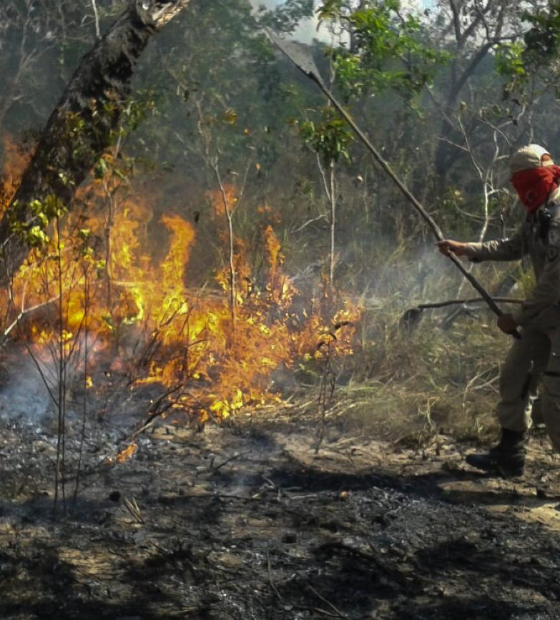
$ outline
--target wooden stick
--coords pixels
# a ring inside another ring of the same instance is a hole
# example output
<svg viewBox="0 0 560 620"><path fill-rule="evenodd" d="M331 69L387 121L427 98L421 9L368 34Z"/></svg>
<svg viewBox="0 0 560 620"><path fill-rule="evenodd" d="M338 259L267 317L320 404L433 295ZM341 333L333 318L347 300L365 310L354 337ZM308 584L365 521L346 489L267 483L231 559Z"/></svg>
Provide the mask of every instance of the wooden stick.
<svg viewBox="0 0 560 620"><path fill-rule="evenodd" d="M268 35L272 41L293 63L296 67L317 84L320 89L349 125L358 138L362 142L373 157L429 226L437 240L441 241L445 239L444 235L435 221L392 169L358 126L350 115L341 105L324 83L311 57L297 59L296 53L291 53L287 43L268 31ZM499 317L504 314L487 291L467 269L456 255L449 253L448 257L481 296L493 312ZM517 339L522 339L520 334L516 329L511 335Z"/></svg>
<svg viewBox="0 0 560 620"><path fill-rule="evenodd" d="M441 230L437 224L415 197L393 171L389 165L384 159L354 122L350 115L343 108L323 84L321 80L315 80L323 92L333 104L333 105L343 117L379 164L390 177L404 195L432 230L437 240L441 242L445 238ZM457 256L449 252L448 257L480 295L496 316L500 317L503 313L490 295L474 276L470 273ZM511 334L515 339L520 339L522 335L516 330Z"/></svg>
<svg viewBox="0 0 560 620"><path fill-rule="evenodd" d="M308 584L309 589L324 603L334 611L336 615L333 617L346 618L348 617L345 615L330 602L325 598L310 584Z"/></svg>
<svg viewBox="0 0 560 620"><path fill-rule="evenodd" d="M268 575L270 584L274 592L280 601L284 601L282 596L278 590L273 580L271 564L269 550L267 545L266 551Z"/></svg>
<svg viewBox="0 0 560 620"><path fill-rule="evenodd" d="M430 302L419 304L416 308L424 310L425 309L433 309L446 307L452 305L462 305L487 301L483 298L479 297L477 298L457 299L451 300L447 300L440 302ZM524 299L519 299L503 297L492 297L493 301L497 303L501 303L520 304L524 303Z"/></svg>

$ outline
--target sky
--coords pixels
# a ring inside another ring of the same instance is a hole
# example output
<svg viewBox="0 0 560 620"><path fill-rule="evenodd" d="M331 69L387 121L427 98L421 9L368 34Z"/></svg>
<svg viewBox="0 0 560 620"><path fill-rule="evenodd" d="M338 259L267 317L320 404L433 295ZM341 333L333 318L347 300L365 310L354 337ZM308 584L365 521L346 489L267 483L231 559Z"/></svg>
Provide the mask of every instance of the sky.
<svg viewBox="0 0 560 620"><path fill-rule="evenodd" d="M316 17L302 22L295 31L294 38L305 43L309 43L315 38L329 42L330 36L326 31L326 29L322 29L317 30L318 23ZM434 6L436 0L401 0L401 6L404 8L413 8L419 10L429 8ZM263 5L270 7L277 6L283 4L284 0L249 0L255 7Z"/></svg>

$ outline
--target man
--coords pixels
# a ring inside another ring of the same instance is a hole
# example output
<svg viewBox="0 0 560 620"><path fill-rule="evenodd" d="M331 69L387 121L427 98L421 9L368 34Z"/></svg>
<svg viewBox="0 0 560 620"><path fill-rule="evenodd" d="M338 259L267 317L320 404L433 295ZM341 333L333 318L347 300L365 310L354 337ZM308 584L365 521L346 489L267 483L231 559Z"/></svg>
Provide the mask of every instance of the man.
<svg viewBox="0 0 560 620"><path fill-rule="evenodd" d="M465 257L474 262L489 260L506 261L519 259L529 253L536 276L537 284L531 296L516 310L499 318L497 324L504 333L511 334L517 327L521 328L522 339L515 341L508 355L500 377L500 401L497 412L501 428L501 441L486 454L470 454L466 459L469 464L480 469L509 477L523 474L525 459L525 435L527 428L526 410L532 385L543 375L543 416L548 434L555 449L560 452L560 167L555 165L549 153L539 145L530 145L517 151L510 161L511 181L528 214L519 231L510 238L482 243L463 243L451 240L438 242L439 250L445 255L451 253Z"/></svg>

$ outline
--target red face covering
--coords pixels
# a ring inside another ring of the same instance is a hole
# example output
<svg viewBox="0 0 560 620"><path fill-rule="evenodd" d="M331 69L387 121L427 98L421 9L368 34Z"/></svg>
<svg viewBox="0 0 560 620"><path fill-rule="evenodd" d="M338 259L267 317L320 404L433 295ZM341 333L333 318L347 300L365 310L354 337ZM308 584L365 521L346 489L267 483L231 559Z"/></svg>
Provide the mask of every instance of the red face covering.
<svg viewBox="0 0 560 620"><path fill-rule="evenodd" d="M559 186L560 182L560 166L554 165L519 171L512 176L511 181L518 194L520 199L527 209L530 214L534 213L540 206L546 202L551 192Z"/></svg>

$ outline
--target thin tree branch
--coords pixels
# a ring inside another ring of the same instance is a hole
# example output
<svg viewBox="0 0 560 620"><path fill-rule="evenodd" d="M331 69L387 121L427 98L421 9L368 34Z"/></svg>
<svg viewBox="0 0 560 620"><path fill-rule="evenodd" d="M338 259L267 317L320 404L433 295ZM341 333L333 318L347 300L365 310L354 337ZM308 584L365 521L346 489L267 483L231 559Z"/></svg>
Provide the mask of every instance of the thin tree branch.
<svg viewBox="0 0 560 620"><path fill-rule="evenodd" d="M99 40L101 39L101 34L99 18L99 14L97 5L96 0L91 0L92 7L94 15L95 28L96 34L96 39Z"/></svg>

